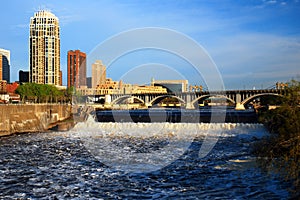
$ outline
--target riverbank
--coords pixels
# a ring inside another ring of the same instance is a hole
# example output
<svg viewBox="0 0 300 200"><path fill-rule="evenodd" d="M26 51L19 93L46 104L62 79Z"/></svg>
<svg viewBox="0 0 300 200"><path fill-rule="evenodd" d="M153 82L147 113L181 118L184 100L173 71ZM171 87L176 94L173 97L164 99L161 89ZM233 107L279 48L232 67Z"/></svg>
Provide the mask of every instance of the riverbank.
<svg viewBox="0 0 300 200"><path fill-rule="evenodd" d="M300 147L300 81L292 80L287 84L286 92L281 105L277 109L261 112L259 118L259 122L264 124L270 134L269 136L257 142L254 146L253 151L259 159L258 162L262 168L270 173L279 174L286 182L290 182L291 199L300 199Z"/></svg>
<svg viewBox="0 0 300 200"><path fill-rule="evenodd" d="M41 132L45 131L49 129L49 125L55 123L60 122L71 117L72 106L68 104L7 104L5 105L0 105L0 136L10 135L16 133Z"/></svg>
<svg viewBox="0 0 300 200"><path fill-rule="evenodd" d="M257 142L254 146L253 151L258 158L258 162L264 170L269 171L270 174L273 173L279 174L287 182L291 182L291 189L290 187L291 194L294 199L300 199L300 147L300 107L296 106L291 106L290 107L291 103L283 105L275 110L271 110L260 114L259 122L263 124L266 128L269 131L270 135Z"/></svg>

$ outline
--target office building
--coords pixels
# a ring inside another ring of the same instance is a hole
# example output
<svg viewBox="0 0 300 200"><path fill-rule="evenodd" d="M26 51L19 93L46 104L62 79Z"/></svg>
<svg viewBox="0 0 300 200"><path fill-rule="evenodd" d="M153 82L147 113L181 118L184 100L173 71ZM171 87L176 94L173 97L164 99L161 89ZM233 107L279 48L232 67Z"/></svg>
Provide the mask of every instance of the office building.
<svg viewBox="0 0 300 200"><path fill-rule="evenodd" d="M9 50L1 49L0 50L0 80L6 80L8 84L9 82L10 84L10 52Z"/></svg>
<svg viewBox="0 0 300 200"><path fill-rule="evenodd" d="M60 33L59 20L54 14L49 11L41 10L43 11L36 12L33 17L30 18L29 51L29 58L30 72L29 81L34 83L45 84L60 85L61 80L60 73Z"/></svg>
<svg viewBox="0 0 300 200"><path fill-rule="evenodd" d="M87 85L86 78L86 55L85 53L80 51L81 50L77 50L73 51L72 50L68 51L68 56L67 60L68 64L68 87L74 86L72 87L78 88L82 86L86 86Z"/></svg>
<svg viewBox="0 0 300 200"><path fill-rule="evenodd" d="M92 88L92 77L87 77L86 81L87 83L87 88Z"/></svg>
<svg viewBox="0 0 300 200"><path fill-rule="evenodd" d="M161 86L165 88L166 88L168 93L176 93L187 92L188 90L188 80L156 80L152 79L151 81L151 85L156 86Z"/></svg>
<svg viewBox="0 0 300 200"><path fill-rule="evenodd" d="M104 66L101 60L95 60L97 61L93 64L92 65L92 88L96 88L97 86L98 85L105 84L106 80L106 69L105 64Z"/></svg>
<svg viewBox="0 0 300 200"><path fill-rule="evenodd" d="M21 70L19 72L19 82L21 83L25 83L29 82L29 71L25 71Z"/></svg>
<svg viewBox="0 0 300 200"><path fill-rule="evenodd" d="M143 86L134 86L131 92L131 94L156 94L160 93L161 94L165 94L167 93L167 89L161 86L157 86L149 85L151 86L145 85L141 85Z"/></svg>

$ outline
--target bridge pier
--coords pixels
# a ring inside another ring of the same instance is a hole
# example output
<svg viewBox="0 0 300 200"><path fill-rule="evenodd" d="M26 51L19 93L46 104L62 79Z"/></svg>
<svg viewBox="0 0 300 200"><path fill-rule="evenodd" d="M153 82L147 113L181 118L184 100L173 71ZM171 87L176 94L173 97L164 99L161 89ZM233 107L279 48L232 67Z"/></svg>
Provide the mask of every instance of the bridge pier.
<svg viewBox="0 0 300 200"><path fill-rule="evenodd" d="M188 103L186 103L186 109L195 109L194 105L190 102Z"/></svg>
<svg viewBox="0 0 300 200"><path fill-rule="evenodd" d="M150 102L149 97L150 96L146 95L144 101L145 106L147 107L151 107L152 106Z"/></svg>
<svg viewBox="0 0 300 200"><path fill-rule="evenodd" d="M236 103L235 111L236 110L245 110L245 106L244 105L240 103Z"/></svg>
<svg viewBox="0 0 300 200"><path fill-rule="evenodd" d="M192 103L191 96L189 93L186 97L186 109L195 109L194 105Z"/></svg>
<svg viewBox="0 0 300 200"><path fill-rule="evenodd" d="M241 104L242 100L242 95L239 93L237 93L235 98L236 102L236 105L235 110L245 110L245 108L243 104Z"/></svg>
<svg viewBox="0 0 300 200"><path fill-rule="evenodd" d="M112 100L111 95L105 95L105 104L111 104Z"/></svg>
<svg viewBox="0 0 300 200"><path fill-rule="evenodd" d="M108 94L109 95L105 95L105 101L104 108L109 109L111 108L112 98L112 96Z"/></svg>
<svg viewBox="0 0 300 200"><path fill-rule="evenodd" d="M237 93L236 96L235 100L236 98L235 102L236 100L236 105L240 104L242 100L241 94L239 93Z"/></svg>

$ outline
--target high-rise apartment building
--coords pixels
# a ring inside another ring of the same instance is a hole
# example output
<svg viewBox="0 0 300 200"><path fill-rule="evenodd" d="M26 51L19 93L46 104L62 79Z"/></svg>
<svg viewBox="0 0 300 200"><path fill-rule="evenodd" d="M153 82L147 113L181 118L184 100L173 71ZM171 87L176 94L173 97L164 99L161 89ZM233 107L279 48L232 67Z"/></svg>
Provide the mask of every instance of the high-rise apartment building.
<svg viewBox="0 0 300 200"><path fill-rule="evenodd" d="M59 21L57 17L49 11L41 10L43 11L36 12L32 18L31 16L30 23L29 51L30 63L30 82L42 84L47 84L60 85L61 80L60 73L60 32Z"/></svg>
<svg viewBox="0 0 300 200"><path fill-rule="evenodd" d="M73 51L72 50L68 51L68 75L68 87L75 86L73 87L78 88L81 86L85 86L87 85L86 78L86 53L79 51L81 50L77 50Z"/></svg>
<svg viewBox="0 0 300 200"><path fill-rule="evenodd" d="M0 50L0 80L6 80L8 84L9 82L10 84L10 52L9 50L1 49Z"/></svg>
<svg viewBox="0 0 300 200"><path fill-rule="evenodd" d="M105 64L104 66L101 60L96 60L94 64L92 64L92 88L96 88L97 86L97 85L101 84L105 84L106 78L106 69Z"/></svg>

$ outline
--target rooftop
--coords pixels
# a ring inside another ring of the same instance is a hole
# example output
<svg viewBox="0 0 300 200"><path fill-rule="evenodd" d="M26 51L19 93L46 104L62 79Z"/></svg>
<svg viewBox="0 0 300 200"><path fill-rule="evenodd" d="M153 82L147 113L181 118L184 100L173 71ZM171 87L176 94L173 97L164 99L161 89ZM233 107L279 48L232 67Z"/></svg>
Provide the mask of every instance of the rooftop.
<svg viewBox="0 0 300 200"><path fill-rule="evenodd" d="M57 20L59 19L54 15L54 14L47 10L41 10L39 11L34 14L34 18L53 18Z"/></svg>

